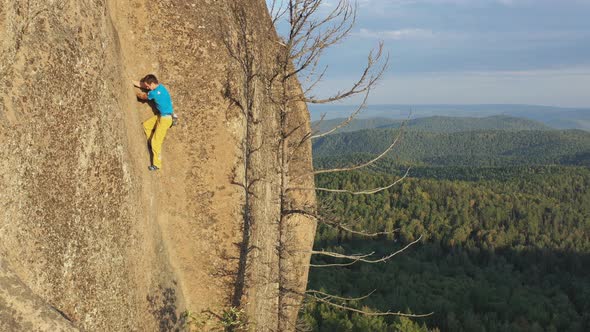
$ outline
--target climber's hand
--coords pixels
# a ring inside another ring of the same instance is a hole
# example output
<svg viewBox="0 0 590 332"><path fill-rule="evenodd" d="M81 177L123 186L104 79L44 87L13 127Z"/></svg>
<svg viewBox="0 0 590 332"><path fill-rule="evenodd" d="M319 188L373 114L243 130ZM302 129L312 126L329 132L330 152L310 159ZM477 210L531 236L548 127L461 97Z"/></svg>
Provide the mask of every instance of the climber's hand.
<svg viewBox="0 0 590 332"><path fill-rule="evenodd" d="M142 92L137 92L136 95L137 98L143 100L147 100L148 98L146 93Z"/></svg>

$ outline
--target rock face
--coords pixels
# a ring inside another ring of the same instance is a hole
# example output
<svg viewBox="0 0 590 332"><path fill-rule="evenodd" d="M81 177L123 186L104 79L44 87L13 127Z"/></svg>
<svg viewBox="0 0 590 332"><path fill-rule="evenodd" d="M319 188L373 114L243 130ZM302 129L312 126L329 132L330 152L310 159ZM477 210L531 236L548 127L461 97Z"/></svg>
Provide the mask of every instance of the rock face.
<svg viewBox="0 0 590 332"><path fill-rule="evenodd" d="M0 330L7 331L79 331L65 318L57 310L46 303L32 292L28 287L21 282L17 276L8 269L4 262L0 261L0 295Z"/></svg>
<svg viewBox="0 0 590 332"><path fill-rule="evenodd" d="M300 215L282 218L280 192L281 169L277 151L280 129L277 113L262 86L252 92L254 108L259 116L254 129L255 140L263 145L246 165L244 158L244 143L249 144L246 121L227 94L227 85L242 86L245 79L235 58L228 53L229 41L238 37L245 19L249 25L247 39L255 46L255 61L260 71L271 71L278 44L263 0L240 1L228 0L0 0L0 143L0 261L0 329L19 330L156 331L181 330L187 321L181 313L189 310L206 324L192 327L204 331L220 326L214 317L239 303L253 331L293 331L301 294L305 288L315 222ZM153 72L171 92L181 125L170 129L164 145L162 170L148 173L149 157L141 122L153 115L150 105L137 103L130 81ZM306 143L296 154L290 174L302 186L311 187L311 146ZM302 127L293 139L309 131L309 118L305 105L295 105L298 110L290 116L289 125ZM313 190L289 195L289 207L314 206ZM255 175L249 206L253 222L246 225L244 211L249 195L237 179ZM248 236L249 248L243 256L244 234Z"/></svg>

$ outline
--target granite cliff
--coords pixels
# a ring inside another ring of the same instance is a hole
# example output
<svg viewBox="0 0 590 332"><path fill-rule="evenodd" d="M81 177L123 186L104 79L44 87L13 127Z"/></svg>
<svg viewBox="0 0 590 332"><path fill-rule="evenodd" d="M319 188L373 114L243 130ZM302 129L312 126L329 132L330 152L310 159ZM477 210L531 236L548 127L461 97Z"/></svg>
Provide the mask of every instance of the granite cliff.
<svg viewBox="0 0 590 332"><path fill-rule="evenodd" d="M205 331L218 327L215 316L236 305L245 313L251 331L293 331L299 304L306 285L309 258L315 227L314 220L298 215L282 218L279 184L282 175L277 150L281 126L276 110L263 86L251 91L252 109L257 115L256 124L248 134L246 121L227 94L227 86L242 86L245 79L228 49L247 21L246 37L256 51L253 56L259 72L270 72L279 46L264 0L237 1L229 0L0 0L0 147L0 330L19 331L172 331L184 329L183 313L189 310L207 321L198 328ZM138 103L130 81L154 72L171 92L181 125L171 128L164 144L163 169L155 173L148 172L149 159L141 123L153 113L149 105ZM311 187L311 147L308 142L295 155L294 165L288 175L304 186ZM305 105L293 105L297 110L286 122L303 136L309 129L309 116ZM313 190L288 196L289 208L314 206ZM236 180L246 174L255 178L249 194ZM244 163L244 144L258 144L248 163ZM250 220L245 224L245 210Z"/></svg>

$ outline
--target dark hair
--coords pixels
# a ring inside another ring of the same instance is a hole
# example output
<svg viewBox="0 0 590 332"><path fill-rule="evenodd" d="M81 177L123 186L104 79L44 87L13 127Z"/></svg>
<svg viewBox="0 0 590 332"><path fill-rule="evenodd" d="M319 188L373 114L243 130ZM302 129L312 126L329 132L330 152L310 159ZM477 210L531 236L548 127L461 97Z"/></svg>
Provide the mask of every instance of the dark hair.
<svg viewBox="0 0 590 332"><path fill-rule="evenodd" d="M158 80L155 75L151 74L149 74L145 76L142 81L146 83L146 84L150 84L154 83L155 84L159 84Z"/></svg>

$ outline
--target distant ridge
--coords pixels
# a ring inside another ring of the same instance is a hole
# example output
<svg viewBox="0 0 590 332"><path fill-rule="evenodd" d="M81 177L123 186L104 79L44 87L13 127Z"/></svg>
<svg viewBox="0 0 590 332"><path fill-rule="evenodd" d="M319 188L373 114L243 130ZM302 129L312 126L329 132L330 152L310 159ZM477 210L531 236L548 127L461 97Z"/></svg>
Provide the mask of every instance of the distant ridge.
<svg viewBox="0 0 590 332"><path fill-rule="evenodd" d="M414 119L407 122L407 128L415 130L421 130L433 132L453 132L479 130L550 130L553 129L540 122L532 120L502 115L495 115L482 118L478 117L460 117L436 116ZM397 128L405 121L385 118L370 118L368 119L354 119L346 126L337 130L333 133L351 132L368 129ZM312 124L319 132L327 132L346 120L343 118L329 120L317 121Z"/></svg>
<svg viewBox="0 0 590 332"><path fill-rule="evenodd" d="M540 122L550 127L558 129L577 129L590 130L590 108L570 108L535 105L489 104L473 105L448 105L442 104L418 105L383 104L385 105L371 105L361 112L357 118L361 119L378 118L390 120L397 120L406 119L411 114L412 119L436 116L469 117L487 117L495 115L502 115L523 118ZM356 106L344 105L314 105L310 108L312 120L318 120L324 113L327 120L338 118L346 118Z"/></svg>

